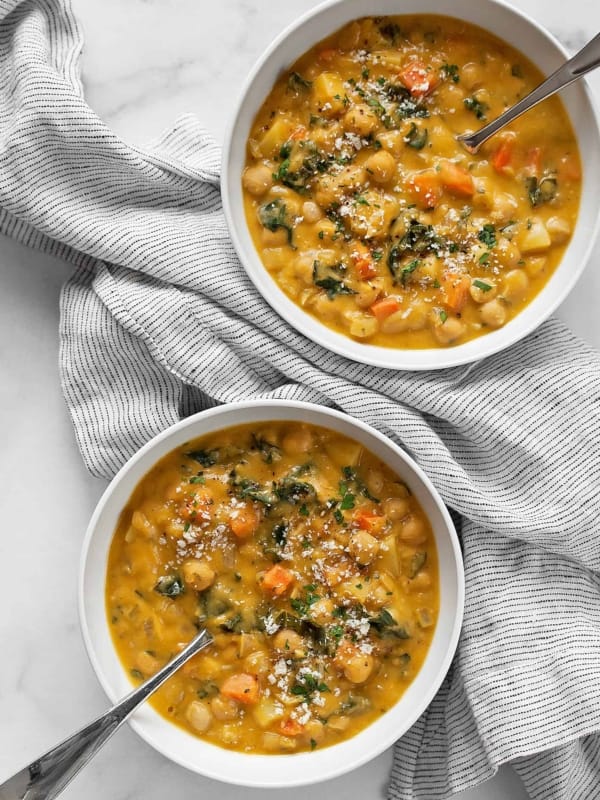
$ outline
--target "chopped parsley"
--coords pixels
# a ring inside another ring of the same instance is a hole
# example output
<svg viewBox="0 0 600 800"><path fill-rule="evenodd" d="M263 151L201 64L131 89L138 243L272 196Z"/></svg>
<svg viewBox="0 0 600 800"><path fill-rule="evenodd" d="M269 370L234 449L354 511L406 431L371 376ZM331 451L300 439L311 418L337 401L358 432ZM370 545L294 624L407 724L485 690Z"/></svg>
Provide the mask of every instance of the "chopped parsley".
<svg viewBox="0 0 600 800"><path fill-rule="evenodd" d="M556 197L558 187L557 180L552 177L543 177L540 181L535 177L527 177L525 184L529 200L532 207L536 207L550 201Z"/></svg>
<svg viewBox="0 0 600 800"><path fill-rule="evenodd" d="M347 286L343 278L344 266L340 264L327 268L323 267L317 259L313 265L313 281L314 285L325 290L328 298L332 300L339 295L357 294L354 290Z"/></svg>
<svg viewBox="0 0 600 800"><path fill-rule="evenodd" d="M404 137L404 142L410 147L416 150L420 150L424 148L428 139L428 132L427 128L419 128L413 121L409 130Z"/></svg>
<svg viewBox="0 0 600 800"><path fill-rule="evenodd" d="M473 96L465 98L463 102L466 109L474 113L478 120L482 120L486 119L485 113L489 107L486 103L479 101L473 94Z"/></svg>
<svg viewBox="0 0 600 800"><path fill-rule="evenodd" d="M171 598L174 598L184 593L185 591L184 585L181 579L177 574L162 576L155 585L154 590L158 593Z"/></svg>
<svg viewBox="0 0 600 800"><path fill-rule="evenodd" d="M495 228L495 226L491 224L485 224L478 234L478 240L487 246L490 249L496 246L497 242Z"/></svg>
<svg viewBox="0 0 600 800"><path fill-rule="evenodd" d="M292 71L288 79L288 88L293 91L297 91L310 89L312 86L312 81L303 78L298 72Z"/></svg>
<svg viewBox="0 0 600 800"><path fill-rule="evenodd" d="M488 292L489 291L493 288L492 285L488 284L481 280L477 279L473 280L473 285L477 288L484 292Z"/></svg>
<svg viewBox="0 0 600 800"><path fill-rule="evenodd" d="M195 461L204 467L210 467L217 463L219 453L217 449L208 450L201 449L197 450L191 451L185 453L185 456Z"/></svg>
<svg viewBox="0 0 600 800"><path fill-rule="evenodd" d="M286 231L287 234L288 244L292 245L293 237L293 230L287 214L287 205L278 198L262 205L259 209L258 215L261 223L267 230L274 232L281 229Z"/></svg>
<svg viewBox="0 0 600 800"><path fill-rule="evenodd" d="M443 77L448 79L455 83L459 83L460 80L459 69L458 65L454 64L444 63L440 69L442 73Z"/></svg>

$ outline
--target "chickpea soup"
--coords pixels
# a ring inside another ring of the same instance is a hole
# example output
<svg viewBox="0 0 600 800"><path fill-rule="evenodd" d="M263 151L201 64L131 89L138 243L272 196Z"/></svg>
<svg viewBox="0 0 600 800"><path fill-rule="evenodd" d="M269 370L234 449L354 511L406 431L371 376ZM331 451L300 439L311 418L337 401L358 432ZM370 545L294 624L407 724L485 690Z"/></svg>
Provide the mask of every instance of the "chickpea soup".
<svg viewBox="0 0 600 800"><path fill-rule="evenodd" d="M477 129L531 91L544 77L523 54L486 31L461 20L429 15L364 18L351 23L307 52L277 81L252 124L242 182L247 222L258 252L267 270L289 298L324 324L356 340L391 348L428 348L460 344L506 324L536 296L559 263L575 225L580 195L581 165L575 136L561 100L554 96L510 125L473 156L455 139L458 134Z"/></svg>
<svg viewBox="0 0 600 800"><path fill-rule="evenodd" d="M419 671L434 633L440 603L436 547L429 522L403 479L357 442L324 428L293 422L270 422L224 429L187 444L162 459L140 482L121 516L109 552L105 603L114 643L121 660L135 681L151 676L205 625L215 642L194 657L149 700L163 716L213 744L250 753L291 753L329 746L355 735L394 705Z"/></svg>

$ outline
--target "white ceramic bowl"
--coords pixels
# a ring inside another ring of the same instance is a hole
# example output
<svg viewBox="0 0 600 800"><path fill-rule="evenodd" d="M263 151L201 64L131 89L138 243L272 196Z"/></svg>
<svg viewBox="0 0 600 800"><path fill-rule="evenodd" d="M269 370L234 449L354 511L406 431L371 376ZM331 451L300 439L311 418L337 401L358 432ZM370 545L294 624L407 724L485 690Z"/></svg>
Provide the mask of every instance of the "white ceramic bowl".
<svg viewBox="0 0 600 800"><path fill-rule="evenodd" d="M157 750L172 760L194 771L225 782L256 787L286 787L312 783L332 778L361 765L386 749L416 721L435 695L450 665L458 640L463 613L464 585L461 553L455 530L445 506L425 474L401 449L375 430L341 413L311 404L282 401L252 401L224 406L195 415L171 427L144 446L120 471L106 490L93 515L86 534L81 563L79 590L80 619L87 651L99 680L111 701L115 701L133 689L128 675L118 658L111 639L104 601L108 552L119 515L138 483L159 459L185 442L209 432L240 424L270 420L301 420L328 428L354 438L377 455L405 480L431 522L438 551L440 571L440 613L433 640L422 668L399 702L376 722L350 740L315 752L290 755L251 755L223 749L203 741L169 722L147 704L136 713L130 723L136 732Z"/></svg>
<svg viewBox="0 0 600 800"><path fill-rule="evenodd" d="M576 229L560 265L542 291L521 313L502 328L471 341L453 347L410 350L385 348L355 341L326 327L289 299L264 267L252 241L244 214L241 180L246 154L246 142L255 116L281 72L312 46L350 21L364 16L412 13L445 15L462 19L487 29L526 54L544 74L549 74L565 60L566 52L555 38L527 15L497 0L336 0L331 0L302 17L279 36L255 66L246 82L225 139L223 162L222 191L225 214L236 250L250 278L263 296L283 318L304 335L332 351L357 361L395 369L418 370L445 368L478 360L503 349L524 337L542 323L568 295L584 269L598 231L597 188L600 183L600 136L596 114L588 87L582 80L561 94L576 132L583 164L583 180L581 206Z"/></svg>

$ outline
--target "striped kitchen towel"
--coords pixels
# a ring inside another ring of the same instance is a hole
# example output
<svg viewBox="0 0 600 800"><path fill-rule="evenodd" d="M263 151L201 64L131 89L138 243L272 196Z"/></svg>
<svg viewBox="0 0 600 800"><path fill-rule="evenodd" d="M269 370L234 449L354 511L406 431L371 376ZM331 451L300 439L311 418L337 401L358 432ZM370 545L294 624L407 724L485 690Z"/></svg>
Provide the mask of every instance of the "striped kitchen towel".
<svg viewBox="0 0 600 800"><path fill-rule="evenodd" d="M304 399L336 406L378 428L410 452L434 482L447 504L461 516L467 580L466 617L457 657L440 693L416 725L397 743L389 793L392 798L428 800L449 797L490 778L502 763L511 762L536 800L600 799L600 548L596 539L600 530L600 366L598 356L555 320L509 350L470 367L425 374L397 373L353 363L324 350L292 330L256 293L235 256L220 208L218 148L189 116L147 149L132 148L116 137L85 103L79 74L80 32L66 0L0 0L0 230L18 240L74 263L74 273L62 292L60 370L66 398L85 463L93 474L110 477L142 443L184 415L226 401L260 397Z"/></svg>

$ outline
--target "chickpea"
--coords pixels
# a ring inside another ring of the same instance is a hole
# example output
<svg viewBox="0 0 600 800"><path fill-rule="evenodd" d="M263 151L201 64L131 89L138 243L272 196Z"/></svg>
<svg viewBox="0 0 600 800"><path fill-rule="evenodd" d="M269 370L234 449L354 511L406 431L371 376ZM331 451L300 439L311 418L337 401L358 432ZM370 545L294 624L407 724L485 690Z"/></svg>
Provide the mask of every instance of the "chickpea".
<svg viewBox="0 0 600 800"><path fill-rule="evenodd" d="M357 648L354 654L349 655L344 666L343 671L344 675L351 683L358 684L364 683L370 676L374 669L375 663L373 656L367 653L363 653Z"/></svg>
<svg viewBox="0 0 600 800"><path fill-rule="evenodd" d="M182 571L185 583L192 586L196 591L202 591L208 588L214 581L216 574L214 570L205 562L198 559L191 559L183 563Z"/></svg>
<svg viewBox="0 0 600 800"><path fill-rule="evenodd" d="M270 665L268 657L265 651L261 650L250 653L244 660L244 670L249 673L257 675L266 675L270 669Z"/></svg>
<svg viewBox="0 0 600 800"><path fill-rule="evenodd" d="M527 291L529 284L529 280L525 271L521 269L516 269L509 272L505 275L503 286L503 295L506 300L511 303L515 303L522 299Z"/></svg>
<svg viewBox="0 0 600 800"><path fill-rule="evenodd" d="M374 153L367 158L364 165L368 174L375 183L382 184L390 183L396 172L396 162L393 156L387 151L382 149Z"/></svg>
<svg viewBox="0 0 600 800"><path fill-rule="evenodd" d="M493 194L493 201L491 217L496 224L504 225L510 221L515 215L518 208L518 202L511 194L504 192L499 192Z"/></svg>
<svg viewBox="0 0 600 800"><path fill-rule="evenodd" d="M348 550L358 564L362 566L370 564L377 555L380 546L378 541L371 535L365 531L359 530L352 533L348 544Z"/></svg>
<svg viewBox="0 0 600 800"><path fill-rule="evenodd" d="M497 286L486 278L487 279L476 279L472 281L470 288L470 294L473 300L477 303L484 303L494 298L497 293Z"/></svg>
<svg viewBox="0 0 600 800"><path fill-rule="evenodd" d="M496 249L496 254L505 266L516 266L522 257L519 249L516 244L505 237L499 237Z"/></svg>
<svg viewBox="0 0 600 800"><path fill-rule="evenodd" d="M435 335L438 341L442 344L450 344L462 336L466 332L466 327L460 320L455 317L449 317L440 325L435 325L433 329Z"/></svg>
<svg viewBox="0 0 600 800"><path fill-rule="evenodd" d="M320 208L314 201L305 201L302 206L302 215L305 221L309 223L314 223L320 220L323 216L322 210Z"/></svg>
<svg viewBox="0 0 600 800"><path fill-rule="evenodd" d="M318 743L322 742L325 737L325 729L323 723L315 719L310 719L305 725L303 734L306 740L310 742L312 740L318 744Z"/></svg>
<svg viewBox="0 0 600 800"><path fill-rule="evenodd" d="M272 169L262 163L249 167L243 172L242 181L243 187L252 195L256 197L263 196L273 185Z"/></svg>
<svg viewBox="0 0 600 800"><path fill-rule="evenodd" d="M366 477L366 484L368 489L374 496L378 497L383 490L385 481L383 473L379 470L375 469L370 469Z"/></svg>
<svg viewBox="0 0 600 800"><path fill-rule="evenodd" d="M571 226L567 220L558 216L553 216L548 219L546 223L546 228L553 244L561 244L566 242L571 235Z"/></svg>
<svg viewBox="0 0 600 800"><path fill-rule="evenodd" d="M460 79L462 84L469 90L475 89L481 87L483 84L483 74L481 66L473 61L463 66L460 72Z"/></svg>
<svg viewBox="0 0 600 800"><path fill-rule="evenodd" d="M407 499L403 498L388 498L383 505L383 509L386 516L392 521L397 521L404 518L409 513L409 503Z"/></svg>
<svg viewBox="0 0 600 800"><path fill-rule="evenodd" d="M280 247L288 243L287 232L283 229L278 229L273 231L266 228L263 228L261 232L261 240L263 245L267 247Z"/></svg>
<svg viewBox="0 0 600 800"><path fill-rule="evenodd" d="M547 258L544 256L535 256L527 259L525 268L528 275L532 278L539 276L545 269L547 265Z"/></svg>
<svg viewBox="0 0 600 800"><path fill-rule="evenodd" d="M405 145L403 139L402 133L400 131L390 130L378 134L377 138L383 149L389 152L394 156L399 156L403 151Z"/></svg>
<svg viewBox="0 0 600 800"><path fill-rule="evenodd" d="M338 35L338 47L342 50L347 51L355 49L359 44L361 33L361 26L356 20L343 28Z"/></svg>
<svg viewBox="0 0 600 800"><path fill-rule="evenodd" d="M352 106L346 113L343 118L343 124L345 129L362 137L366 137L376 129L379 123L377 116L367 104L360 103Z"/></svg>
<svg viewBox="0 0 600 800"><path fill-rule="evenodd" d="M329 598L323 598L313 604L310 609L310 617L318 624L323 625L331 620L334 606L332 600Z"/></svg>
<svg viewBox="0 0 600 800"><path fill-rule="evenodd" d="M412 516L411 515L402 525L399 532L399 538L404 542L416 545L421 544L427 540L427 533L422 519Z"/></svg>
<svg viewBox="0 0 600 800"><path fill-rule="evenodd" d="M285 435L283 439L282 445L285 452L290 455L295 455L309 452L313 444L312 435L309 429L304 427L300 427Z"/></svg>
<svg viewBox="0 0 600 800"><path fill-rule="evenodd" d="M185 713L187 720L193 728L202 733L208 730L212 722L212 714L207 704L199 701L193 701L188 706Z"/></svg>
<svg viewBox="0 0 600 800"><path fill-rule="evenodd" d="M377 319L371 316L363 314L353 315L349 328L350 335L356 338L363 339L371 338L378 330L379 326Z"/></svg>
<svg viewBox="0 0 600 800"><path fill-rule="evenodd" d="M430 588L432 582L431 577L427 571L421 571L410 581L409 588L416 590L424 590Z"/></svg>
<svg viewBox="0 0 600 800"><path fill-rule="evenodd" d="M236 703L233 699L219 695L218 695L210 701L210 710L215 718L221 721L233 719L238 716L238 707Z"/></svg>
<svg viewBox="0 0 600 800"><path fill-rule="evenodd" d="M162 662L150 653L146 651L141 651L136 655L135 663L138 670L147 676L152 675L157 672L162 665Z"/></svg>
<svg viewBox="0 0 600 800"><path fill-rule="evenodd" d="M482 305L480 310L482 322L486 325L493 328L498 328L504 325L506 321L506 309L500 300L494 299Z"/></svg>
<svg viewBox="0 0 600 800"><path fill-rule="evenodd" d="M357 294L355 296L356 305L360 308L370 308L376 300L380 293L380 290L379 286L368 283L364 283L359 289Z"/></svg>
<svg viewBox="0 0 600 800"><path fill-rule="evenodd" d="M307 254L300 254L294 259L293 266L294 274L303 281L306 285L312 285L314 265L315 259L313 255Z"/></svg>
<svg viewBox="0 0 600 800"><path fill-rule="evenodd" d="M286 629L284 628L277 632L273 639L273 646L279 651L292 653L305 652L305 644L303 638L296 632L290 629Z"/></svg>

